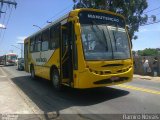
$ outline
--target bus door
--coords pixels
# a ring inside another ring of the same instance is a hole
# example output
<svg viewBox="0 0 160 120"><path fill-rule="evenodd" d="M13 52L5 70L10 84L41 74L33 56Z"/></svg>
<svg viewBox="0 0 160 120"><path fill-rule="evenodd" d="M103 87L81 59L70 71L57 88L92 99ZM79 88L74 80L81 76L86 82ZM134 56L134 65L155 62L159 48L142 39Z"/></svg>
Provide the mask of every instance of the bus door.
<svg viewBox="0 0 160 120"><path fill-rule="evenodd" d="M61 51L60 49L61 53L61 74L62 80L67 80L66 83L70 85L71 85L71 84L73 80L73 56L72 52L73 54L72 50L73 38L72 30L73 32L73 24L71 23L67 23L61 26Z"/></svg>
<svg viewBox="0 0 160 120"><path fill-rule="evenodd" d="M28 51L29 45L28 47L28 43L29 42L25 43L24 48L24 57L25 67L25 71L29 72L28 63Z"/></svg>

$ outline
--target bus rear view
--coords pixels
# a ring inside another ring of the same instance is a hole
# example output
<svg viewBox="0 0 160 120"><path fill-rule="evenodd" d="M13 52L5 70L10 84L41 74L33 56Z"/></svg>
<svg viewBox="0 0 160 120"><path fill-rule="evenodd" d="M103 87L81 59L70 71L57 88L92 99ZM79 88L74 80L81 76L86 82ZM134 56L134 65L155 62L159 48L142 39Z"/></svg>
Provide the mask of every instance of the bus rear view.
<svg viewBox="0 0 160 120"><path fill-rule="evenodd" d="M3 64L6 66L13 65L17 65L17 54L13 53L9 53L9 54L4 55Z"/></svg>

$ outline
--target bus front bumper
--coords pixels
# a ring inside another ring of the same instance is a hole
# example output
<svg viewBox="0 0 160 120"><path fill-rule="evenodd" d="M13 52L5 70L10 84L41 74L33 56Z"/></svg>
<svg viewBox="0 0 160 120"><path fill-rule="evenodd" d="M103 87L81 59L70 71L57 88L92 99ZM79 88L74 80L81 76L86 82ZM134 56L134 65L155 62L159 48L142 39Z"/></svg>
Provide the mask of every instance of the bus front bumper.
<svg viewBox="0 0 160 120"><path fill-rule="evenodd" d="M124 83L131 81L133 78L133 68L130 69L126 72L116 74L102 75L98 75L93 73L88 70L85 71L77 74L77 79L75 79L74 84L75 82L74 87L75 88L79 88L81 89L98 87L110 86Z"/></svg>

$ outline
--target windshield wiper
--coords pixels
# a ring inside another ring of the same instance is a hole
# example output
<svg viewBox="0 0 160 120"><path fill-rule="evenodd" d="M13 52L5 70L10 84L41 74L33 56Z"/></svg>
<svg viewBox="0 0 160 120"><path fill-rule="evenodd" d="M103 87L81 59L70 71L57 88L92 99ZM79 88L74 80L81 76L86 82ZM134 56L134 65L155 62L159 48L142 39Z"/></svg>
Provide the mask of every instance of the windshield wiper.
<svg viewBox="0 0 160 120"><path fill-rule="evenodd" d="M93 26L93 23L92 25L92 29L95 34L96 38L100 41L101 41L100 37L95 30ZM93 21L92 20L92 22L93 22Z"/></svg>
<svg viewBox="0 0 160 120"><path fill-rule="evenodd" d="M114 31L112 32L113 34L114 40L115 42L115 46L117 52L117 47L116 42L117 44L117 39L116 39Z"/></svg>
<svg viewBox="0 0 160 120"><path fill-rule="evenodd" d="M104 41L106 44L106 48L105 46L107 52L108 50L108 46L107 48L108 43L107 42L107 38L106 38L103 28L102 31L96 23L95 21L91 21L93 22L92 27L93 27L93 24L97 27L101 34L101 30L103 35L103 37L106 39ZM100 37L94 29L94 27L93 29L95 34L99 36L98 38L103 44L103 41L100 39L99 38Z"/></svg>
<svg viewBox="0 0 160 120"><path fill-rule="evenodd" d="M107 48L108 45L106 36L103 29L102 28L103 35L105 39L105 40L107 46L106 47L106 51L108 51L108 46Z"/></svg>
<svg viewBox="0 0 160 120"><path fill-rule="evenodd" d="M112 59L114 59L113 50L112 42L111 39L109 31L107 25L106 28L108 33L111 46L112 54Z"/></svg>

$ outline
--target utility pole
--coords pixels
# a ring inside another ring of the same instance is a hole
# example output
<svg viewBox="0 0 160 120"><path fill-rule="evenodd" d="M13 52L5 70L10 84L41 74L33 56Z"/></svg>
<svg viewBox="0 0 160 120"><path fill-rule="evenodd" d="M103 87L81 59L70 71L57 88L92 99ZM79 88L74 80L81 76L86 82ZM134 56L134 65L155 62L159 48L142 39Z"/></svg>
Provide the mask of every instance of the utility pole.
<svg viewBox="0 0 160 120"><path fill-rule="evenodd" d="M7 12L0 11L0 13L5 13Z"/></svg>
<svg viewBox="0 0 160 120"><path fill-rule="evenodd" d="M21 48L18 47L14 45L10 45L12 46L20 50L21 50L21 58L23 58L23 43L16 43L21 45Z"/></svg>
<svg viewBox="0 0 160 120"><path fill-rule="evenodd" d="M23 44L25 43L17 43L21 45L21 59L23 56Z"/></svg>
<svg viewBox="0 0 160 120"><path fill-rule="evenodd" d="M3 13L6 13L2 11L1 11L4 4L13 5L14 5L16 9L17 4L18 3L7 0L0 0L1 5L0 12L0 16L2 12Z"/></svg>
<svg viewBox="0 0 160 120"><path fill-rule="evenodd" d="M1 4L2 7L4 3L10 5L14 5L16 9L17 4L18 3L7 0L0 0Z"/></svg>
<svg viewBox="0 0 160 120"><path fill-rule="evenodd" d="M0 0L1 5L0 12L0 16L1 18L1 13L6 13L2 11L2 8L4 4L13 5L14 5L16 9L17 4L18 3L7 0Z"/></svg>

